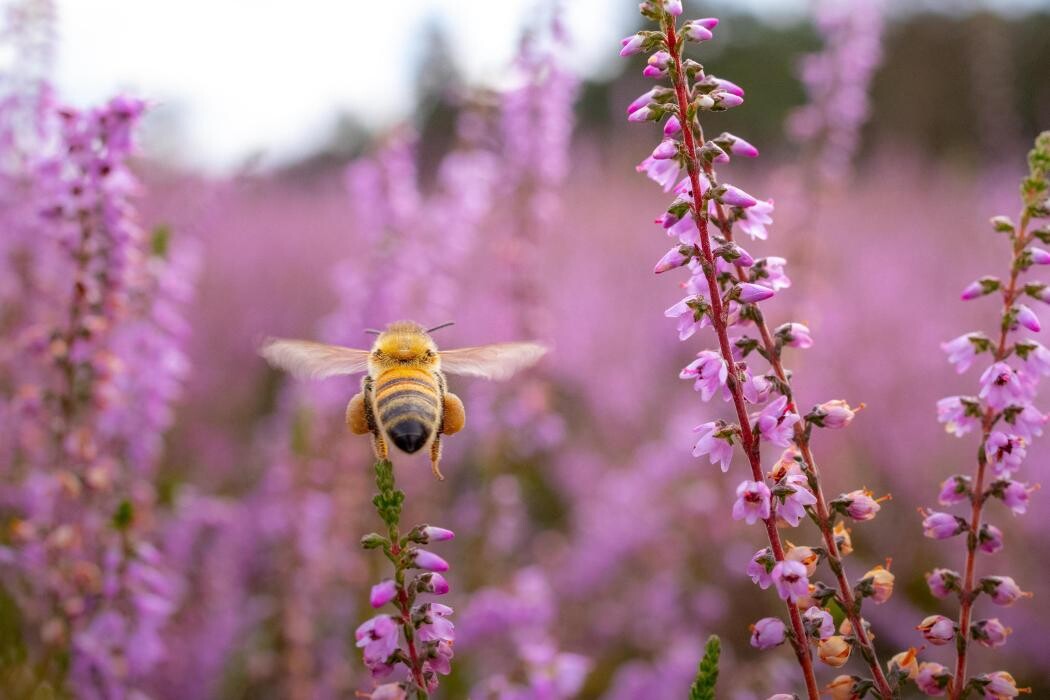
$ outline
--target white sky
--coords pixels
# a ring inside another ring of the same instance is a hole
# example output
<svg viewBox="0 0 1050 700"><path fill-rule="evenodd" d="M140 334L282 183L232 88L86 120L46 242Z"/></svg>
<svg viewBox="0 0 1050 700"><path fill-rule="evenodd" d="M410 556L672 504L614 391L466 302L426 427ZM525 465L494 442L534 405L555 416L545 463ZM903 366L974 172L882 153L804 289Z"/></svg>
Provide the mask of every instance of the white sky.
<svg viewBox="0 0 1050 700"><path fill-rule="evenodd" d="M219 171L233 168L249 154L263 152L266 162L277 162L306 152L330 135L336 113L354 112L370 127L404 116L411 106L410 84L421 44L413 40L431 20L443 24L469 80L496 83L514 53L519 30L540 2L527 0L195 0L58 0L58 40L55 81L63 98L75 104L91 104L121 89L156 102L151 119L176 137L154 147L159 153L185 164ZM635 25L636 0L563 0L574 43L572 59L581 74L594 74L617 60L618 38ZM782 14L802 11L807 0L739 0L733 3ZM1000 4L1043 6L1050 0L1003 0Z"/></svg>

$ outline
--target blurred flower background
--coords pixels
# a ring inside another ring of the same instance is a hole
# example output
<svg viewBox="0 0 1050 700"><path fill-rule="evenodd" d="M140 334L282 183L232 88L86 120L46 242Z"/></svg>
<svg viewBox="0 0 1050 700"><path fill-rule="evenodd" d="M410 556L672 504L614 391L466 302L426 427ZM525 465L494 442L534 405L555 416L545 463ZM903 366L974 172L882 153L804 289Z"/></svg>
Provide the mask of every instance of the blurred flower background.
<svg viewBox="0 0 1050 700"><path fill-rule="evenodd" d="M735 482L691 454L691 426L719 417L674 375L693 358L660 313L681 295L648 272L668 245L650 222L667 202L634 172L653 139L624 123L624 110L648 86L639 76L642 60L618 60L619 39L640 28L634 3L555 2L265 3L60 2L9 0L3 4L0 91L0 686L14 698L71 690L83 698L345 698L373 687L353 640L383 566L360 550L360 535L376 529L370 445L346 432L343 411L357 378L300 384L267 368L255 351L268 334L368 346L364 329L402 318L457 324L435 335L442 347L536 338L555 349L538 367L504 385L452 378L467 407L467 430L445 440L444 483L434 482L424 455L393 457L409 521L449 526L458 536L444 545L457 631L455 663L439 698L684 698L708 633L724 639L721 698L762 698L798 683L789 649L759 654L748 646L748 622L781 609L742 575L761 535L728 517ZM987 232L989 216L1017 209L1016 188L1033 135L1050 124L1050 5L1023 1L686 2L687 15L722 18L703 60L748 91L744 106L708 117L708 129L733 131L762 148L762 163L739 165L735 182L776 202L771 242L751 251L790 257L793 293L766 303L773 314L806 322L818 342L793 360L803 407L832 396L867 405L848 432L829 433L822 442L825 489L892 493L878 521L853 533L853 571L865 571L891 555L898 593L875 616L875 645L884 658L923 641L915 622L937 608L923 574L962 556L920 537L922 515L946 475L971 469L973 445L948 438L935 418L936 399L972 389L945 362L939 343L998 317L993 307L954 303L965 284L1010 260ZM999 520L1008 545L994 563L1037 597L998 616L1013 629L1010 671L1038 697L1050 697L1048 554L1043 492L1034 492L1032 518ZM1046 481L1048 451L1038 440L1029 451L1027 480ZM94 281L69 295L76 270ZM974 671L996 669L977 648ZM91 217L66 216L87 200Z"/></svg>

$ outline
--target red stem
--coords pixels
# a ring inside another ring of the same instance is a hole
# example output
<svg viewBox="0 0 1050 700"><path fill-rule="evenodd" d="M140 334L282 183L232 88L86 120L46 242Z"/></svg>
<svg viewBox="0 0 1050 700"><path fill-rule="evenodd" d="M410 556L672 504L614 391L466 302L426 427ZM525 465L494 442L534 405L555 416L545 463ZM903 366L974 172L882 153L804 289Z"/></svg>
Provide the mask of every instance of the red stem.
<svg viewBox="0 0 1050 700"><path fill-rule="evenodd" d="M720 292L715 275L715 263L711 247L707 221L705 217L696 156L696 144L693 136L691 120L687 118L689 102L686 91L674 21L665 19L665 33L671 58L670 68L687 154L687 168L693 193L691 209L699 230L703 266L710 296L712 324L716 332L722 357L729 367L731 379L728 383L740 426L742 446L749 461L754 481L765 482L761 467L758 441L752 431L740 384L736 379L735 362L731 351ZM803 672L809 698L819 700L819 692L804 626L797 605L789 600L786 604L795 638L794 646L798 660ZM777 530L775 513L764 521L768 538L776 561L784 561L784 550Z"/></svg>
<svg viewBox="0 0 1050 700"><path fill-rule="evenodd" d="M406 645L411 663L410 671L420 694L425 699L428 695L427 687L422 672L422 664L419 658L414 641L414 636L412 627L410 603L404 587L404 573L400 563L395 563L398 607L400 612L406 641ZM400 562L400 548L396 531L392 531L391 540L391 553L395 562Z"/></svg>
<svg viewBox="0 0 1050 700"><path fill-rule="evenodd" d="M979 449L977 468L971 495L972 507L962 588L960 595L960 610L957 635L957 656L954 680L950 693L951 700L959 700L966 685L967 655L974 595L974 585L977 545L985 499L984 484L986 474L987 458L984 449ZM1018 296L1017 284L1020 271L1017 263L1027 244L1026 229L1030 218L1026 213L1021 216L1013 248L1010 279L1003 293L1003 318L1008 314ZM999 417L992 408L987 408L982 421L982 446L986 442ZM995 363L1004 360L1007 355L1008 326L1001 323L999 340L994 355Z"/></svg>

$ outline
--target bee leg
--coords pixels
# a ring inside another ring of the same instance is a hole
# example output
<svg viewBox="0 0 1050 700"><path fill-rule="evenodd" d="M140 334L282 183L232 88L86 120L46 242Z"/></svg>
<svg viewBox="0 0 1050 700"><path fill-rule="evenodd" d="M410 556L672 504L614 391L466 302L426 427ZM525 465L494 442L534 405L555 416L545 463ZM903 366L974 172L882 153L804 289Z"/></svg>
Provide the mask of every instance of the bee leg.
<svg viewBox="0 0 1050 700"><path fill-rule="evenodd" d="M363 392L358 392L349 402L346 409L346 422L350 430L353 434L362 435L372 432L366 413L365 406L365 397Z"/></svg>
<svg viewBox="0 0 1050 700"><path fill-rule="evenodd" d="M445 393L443 397L443 407L441 428L440 432L447 435L455 434L464 428L465 424L465 411L464 406L459 397L451 393Z"/></svg>
<svg viewBox="0 0 1050 700"><path fill-rule="evenodd" d="M434 438L430 448L430 453L432 465L432 471L434 475L439 481L443 481L444 477L440 470L439 466L441 455L441 438L439 433Z"/></svg>
<svg viewBox="0 0 1050 700"><path fill-rule="evenodd" d="M388 448L384 438L378 431L372 432L373 438L373 446L376 457L379 460L388 460Z"/></svg>

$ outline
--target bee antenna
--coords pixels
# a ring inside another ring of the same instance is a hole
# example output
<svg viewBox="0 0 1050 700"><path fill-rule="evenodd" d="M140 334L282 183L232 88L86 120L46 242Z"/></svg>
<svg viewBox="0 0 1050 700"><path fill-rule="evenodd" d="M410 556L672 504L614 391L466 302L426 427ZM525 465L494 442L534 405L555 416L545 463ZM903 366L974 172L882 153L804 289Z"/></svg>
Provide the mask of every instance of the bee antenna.
<svg viewBox="0 0 1050 700"><path fill-rule="evenodd" d="M369 328L364 329L365 334L370 334L378 336L382 333L382 331L375 329Z"/></svg>
<svg viewBox="0 0 1050 700"><path fill-rule="evenodd" d="M454 325L455 322L449 321L434 327L427 329L426 333L431 333L438 330Z"/></svg>

